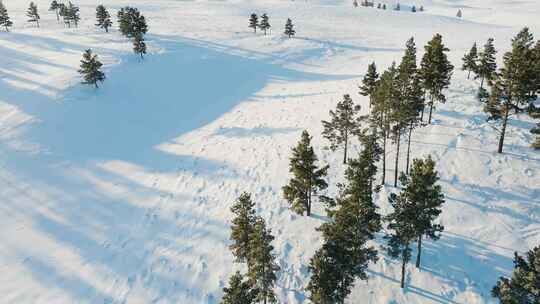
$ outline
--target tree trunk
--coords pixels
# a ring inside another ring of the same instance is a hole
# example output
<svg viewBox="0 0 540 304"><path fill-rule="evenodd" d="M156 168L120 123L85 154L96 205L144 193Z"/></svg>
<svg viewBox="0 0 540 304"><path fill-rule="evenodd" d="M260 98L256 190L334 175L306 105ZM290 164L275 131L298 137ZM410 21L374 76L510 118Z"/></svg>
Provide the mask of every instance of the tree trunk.
<svg viewBox="0 0 540 304"><path fill-rule="evenodd" d="M482 76L481 80L481 84L480 89L484 88L483 87L484 80L484 76Z"/></svg>
<svg viewBox="0 0 540 304"><path fill-rule="evenodd" d="M431 124L432 115L433 107L434 104L433 101L430 103L430 109L428 123Z"/></svg>
<svg viewBox="0 0 540 304"><path fill-rule="evenodd" d="M418 238L417 252L416 267L416 268L420 268L421 255L422 245L422 236L421 234Z"/></svg>
<svg viewBox="0 0 540 304"><path fill-rule="evenodd" d="M308 190L307 197L307 206L306 211L308 212L306 212L308 217L311 216L311 191L312 190ZM311 189L311 185L310 188Z"/></svg>
<svg viewBox="0 0 540 304"><path fill-rule="evenodd" d="M383 145L382 162L382 178L381 185L383 185L385 184L386 166L386 134L383 134Z"/></svg>
<svg viewBox="0 0 540 304"><path fill-rule="evenodd" d="M39 21L37 20L36 19L37 27L40 28Z"/></svg>
<svg viewBox="0 0 540 304"><path fill-rule="evenodd" d="M409 172L410 154L411 140L413 128L413 124L411 121L410 130L409 128L408 143L407 153L406 164L406 173L408 176Z"/></svg>
<svg viewBox="0 0 540 304"><path fill-rule="evenodd" d="M345 134L345 138L344 153L343 164L346 164L347 162L347 156L348 140L348 133L346 129Z"/></svg>
<svg viewBox="0 0 540 304"><path fill-rule="evenodd" d="M509 108L510 107L506 106L504 119L503 120L503 124L499 140L498 151L498 153L502 153L503 152L503 148L505 136L506 129L508 120L509 112Z"/></svg>
<svg viewBox="0 0 540 304"><path fill-rule="evenodd" d="M468 75L467 79L470 79L470 76L471 70L468 71Z"/></svg>
<svg viewBox="0 0 540 304"><path fill-rule="evenodd" d="M405 285L404 283L405 279L406 263L405 254L405 250L403 250L402 255L402 263L401 280L401 287L403 290Z"/></svg>
<svg viewBox="0 0 540 304"><path fill-rule="evenodd" d="M397 187L398 177L398 167L399 157L400 145L401 129L398 129L398 131L396 135L397 147L396 151L395 164L395 172L394 187Z"/></svg>
<svg viewBox="0 0 540 304"><path fill-rule="evenodd" d="M59 16L58 9L56 9L55 12L56 12L57 22L59 22Z"/></svg>

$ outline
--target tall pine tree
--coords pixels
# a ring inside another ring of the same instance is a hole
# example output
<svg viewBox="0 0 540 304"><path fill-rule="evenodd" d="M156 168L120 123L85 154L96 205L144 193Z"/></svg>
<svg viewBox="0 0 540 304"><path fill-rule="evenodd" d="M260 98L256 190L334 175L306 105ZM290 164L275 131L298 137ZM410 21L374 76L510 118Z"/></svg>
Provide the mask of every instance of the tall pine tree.
<svg viewBox="0 0 540 304"><path fill-rule="evenodd" d="M7 32L9 32L9 26L10 28L13 24L9 17L8 12L2 1L0 1L0 27L4 27Z"/></svg>
<svg viewBox="0 0 540 304"><path fill-rule="evenodd" d="M133 38L139 34L146 34L148 30L148 27L144 16L140 12L137 8L129 7L129 6L120 9L117 14L118 18L118 22L120 31L123 35L129 38Z"/></svg>
<svg viewBox="0 0 540 304"><path fill-rule="evenodd" d="M350 138L358 133L359 129L359 119L358 114L360 110L360 106L354 104L349 94L345 94L342 102L338 102L335 112L331 110L329 113L331 120L329 121L322 121L324 129L322 134L330 143L330 150L335 151L339 146L343 145L344 152L343 163L347 164L347 151Z"/></svg>
<svg viewBox="0 0 540 304"><path fill-rule="evenodd" d="M36 23L38 28L40 27L39 23L40 17L37 6L34 2L30 2L30 4L26 14L29 19L28 18L28 22L34 22Z"/></svg>
<svg viewBox="0 0 540 304"><path fill-rule="evenodd" d="M106 78L104 73L101 71L102 63L98 60L97 55L92 53L91 49L87 49L83 55L81 62L80 68L78 72L82 75L83 79L83 84L88 84L93 85L98 89L98 82L103 82Z"/></svg>
<svg viewBox="0 0 540 304"><path fill-rule="evenodd" d="M257 295L257 290L253 289L250 283L244 280L244 276L239 272L237 272L229 278L229 286L222 289L224 294L222 299L221 304L251 304L255 303L255 299Z"/></svg>
<svg viewBox="0 0 540 304"><path fill-rule="evenodd" d="M50 5L49 10L50 11L54 11L56 15L57 21L61 20L60 19L59 11L60 7L60 5L58 1L57 0L53 0Z"/></svg>
<svg viewBox="0 0 540 304"><path fill-rule="evenodd" d="M272 27L271 26L269 22L269 18L267 14L263 14L262 16L261 14L261 19L259 24L259 28L264 32L264 35L266 35L268 30Z"/></svg>
<svg viewBox="0 0 540 304"><path fill-rule="evenodd" d="M298 214L303 214L305 211L307 216L311 215L313 197L320 191L326 189L328 185L324 178L326 176L329 166L318 168L316 164L317 157L311 144L311 138L307 131L303 131L300 141L297 146L292 149L292 156L290 159L290 166L289 171L293 174L293 178L289 182L283 189L284 198L291 204L291 208Z"/></svg>
<svg viewBox="0 0 540 304"><path fill-rule="evenodd" d="M375 62L373 62L368 66L368 70L362 81L362 85L360 87L360 94L364 96L369 96L369 103L370 109L373 102L373 95L375 91L377 83L379 76L377 72L377 70Z"/></svg>
<svg viewBox="0 0 540 304"><path fill-rule="evenodd" d="M464 55L462 59L463 63L462 68L463 71L468 71L468 75L467 79L470 79L470 75L472 71L476 73L478 69L477 63L478 59L478 53L477 46L476 42L475 42L468 53Z"/></svg>
<svg viewBox="0 0 540 304"><path fill-rule="evenodd" d="M112 26L111 16L107 10L103 5L99 5L96 9L96 18L97 22L95 25L103 29L108 33L108 29Z"/></svg>
<svg viewBox="0 0 540 304"><path fill-rule="evenodd" d="M483 89L484 82L485 80L492 81L496 73L497 65L495 56L497 52L493 44L494 38L489 38L483 48L483 51L479 53L478 65L477 66L476 79L479 78L481 79L481 83L480 88Z"/></svg>
<svg viewBox="0 0 540 304"><path fill-rule="evenodd" d="M253 29L254 31L255 34L259 25L258 21L258 17L257 14L253 13L250 16L249 20L249 24L248 27Z"/></svg>
<svg viewBox="0 0 540 304"><path fill-rule="evenodd" d="M288 18L285 25L285 29L284 34L288 36L288 38L290 38L296 34L296 31L294 29L294 24L293 24L291 19L289 18Z"/></svg>
<svg viewBox="0 0 540 304"><path fill-rule="evenodd" d="M249 193L242 193L240 196L231 208L231 211L235 216L232 222L231 229L231 234L230 239L234 242L230 245L230 249L235 257L236 262L247 262L248 260L250 249L250 236L254 230L256 218L254 207L254 204Z"/></svg>

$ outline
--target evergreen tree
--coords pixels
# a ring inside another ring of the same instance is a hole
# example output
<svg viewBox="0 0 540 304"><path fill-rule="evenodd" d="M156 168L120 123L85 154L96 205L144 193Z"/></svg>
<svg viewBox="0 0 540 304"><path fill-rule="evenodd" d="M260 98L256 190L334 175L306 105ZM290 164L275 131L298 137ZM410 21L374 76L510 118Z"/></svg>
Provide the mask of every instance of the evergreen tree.
<svg viewBox="0 0 540 304"><path fill-rule="evenodd" d="M306 212L307 216L311 216L311 211L313 196L316 196L318 192L325 189L329 186L324 179L330 166L326 166L319 169L316 164L317 158L311 145L311 138L307 131L303 131L300 141L297 146L292 149L292 156L290 159L290 166L289 170L294 176L289 182L289 184L283 187L284 198L291 204L291 208L298 214L302 214Z"/></svg>
<svg viewBox="0 0 540 304"><path fill-rule="evenodd" d="M278 303L273 290L277 278L276 274L280 269L275 260L276 258L273 252L274 248L271 243L274 239L270 229L266 228L266 224L262 218L257 218L253 227L253 231L249 235L248 276L252 285L257 291L256 300L265 304L269 302L272 303Z"/></svg>
<svg viewBox="0 0 540 304"><path fill-rule="evenodd" d="M72 21L76 28L77 26L78 28L78 22L79 24L80 18L79 7L74 5L72 2L68 2L67 9L67 14L66 18L70 21L70 25Z"/></svg>
<svg viewBox="0 0 540 304"><path fill-rule="evenodd" d="M253 232L256 218L254 207L254 204L251 199L251 195L243 192L231 208L231 211L235 216L232 222L231 229L231 234L230 239L234 242L230 245L230 249L235 257L237 262L246 262L248 259L250 248L249 242L251 233Z"/></svg>
<svg viewBox="0 0 540 304"><path fill-rule="evenodd" d="M396 11L400 11L401 10L400 3L398 2L395 8Z"/></svg>
<svg viewBox="0 0 540 304"><path fill-rule="evenodd" d="M456 15L457 18L462 18L462 13L461 9L458 9L458 11Z"/></svg>
<svg viewBox="0 0 540 304"><path fill-rule="evenodd" d="M229 280L229 287L223 288L224 295L222 299L221 304L251 304L255 303L255 299L257 294L257 290L253 289L251 285L248 281L244 281L244 276L240 272L236 272Z"/></svg>
<svg viewBox="0 0 540 304"><path fill-rule="evenodd" d="M286 22L284 34L288 36L290 38L296 34L296 31L294 30L294 26L291 19L289 17Z"/></svg>
<svg viewBox="0 0 540 304"><path fill-rule="evenodd" d="M363 79L362 84L360 87L360 94L364 96L369 96L369 103L370 109L373 102L373 94L374 94L379 76L377 72L376 66L375 62L373 62L368 66L368 70L366 74Z"/></svg>
<svg viewBox="0 0 540 304"><path fill-rule="evenodd" d="M498 299L501 304L535 304L540 303L540 247L539 245L526 253L525 257L520 256L517 252L514 255L514 269L511 278L500 277L496 285L492 290L492 296Z"/></svg>
<svg viewBox="0 0 540 304"><path fill-rule="evenodd" d="M258 21L258 17L257 14L253 13L252 13L249 20L249 27L252 28L253 28L255 34L259 25Z"/></svg>
<svg viewBox="0 0 540 304"><path fill-rule="evenodd" d="M416 7L417 6L413 5L411 10L414 14L416 11Z"/></svg>
<svg viewBox="0 0 540 304"><path fill-rule="evenodd" d="M392 258L400 258L402 263L401 272L401 288L404 288L405 284L405 277L406 265L411 259L411 243L416 237L416 230L414 224L416 217L416 209L413 203L408 200L404 194L397 195L393 193L389 196L389 201L393 208L393 212L387 216L387 228L391 232L384 237L387 241L386 251Z"/></svg>
<svg viewBox="0 0 540 304"><path fill-rule="evenodd" d="M99 5L96 9L96 18L97 22L95 25L99 27L104 29L108 34L108 30L112 25L111 16L107 10L103 5Z"/></svg>
<svg viewBox="0 0 540 304"><path fill-rule="evenodd" d="M54 11L56 15L57 21L61 20L58 18L60 18L59 13L60 5L57 0L53 0L50 5L49 10L50 11Z"/></svg>
<svg viewBox="0 0 540 304"><path fill-rule="evenodd" d="M419 11L422 12L424 11L424 7L422 6L420 6Z"/></svg>
<svg viewBox="0 0 540 304"><path fill-rule="evenodd" d="M83 76L83 84L89 84L93 85L98 89L98 82L103 82L105 79L105 74L101 71L102 63L98 60L97 55L92 53L91 49L87 49L83 55L83 59L81 60L81 64L80 68L78 72Z"/></svg>
<svg viewBox="0 0 540 304"><path fill-rule="evenodd" d="M34 2L30 2L30 4L26 14L27 16L28 18L29 16L28 22L34 22L36 23L38 28L39 28L39 24L40 16L38 12L38 8L36 4Z"/></svg>
<svg viewBox="0 0 540 304"><path fill-rule="evenodd" d="M67 6L63 3L59 3L59 7L58 11L59 16L63 18L62 19L64 23L65 26L66 24L69 28L71 25L69 17L69 14Z"/></svg>
<svg viewBox="0 0 540 304"><path fill-rule="evenodd" d="M8 12L1 0L0 1L0 27L2 27L3 26L8 33L9 31L9 26L10 28L13 24L9 17Z"/></svg>
<svg viewBox="0 0 540 304"><path fill-rule="evenodd" d="M440 234L445 228L441 225L434 222L442 212L441 208L445 201L441 186L437 184L439 179L437 171L435 169L435 163L429 155L425 160L419 159L413 160L413 165L409 176L402 174L400 180L403 186L402 196L403 194L416 210L416 218L414 223L417 236L417 252L416 267L419 268L420 264L422 248L422 240L424 236L433 240L439 240Z"/></svg>
<svg viewBox="0 0 540 304"><path fill-rule="evenodd" d="M268 28L269 30L271 26L269 23L269 18L266 13L261 16L261 20L259 24L259 28L264 32L264 35L266 35Z"/></svg>
<svg viewBox="0 0 540 304"><path fill-rule="evenodd" d="M386 10L387 7L386 4L383 4L383 10Z"/></svg>
<svg viewBox="0 0 540 304"><path fill-rule="evenodd" d="M360 110L360 105L354 105L350 95L346 94L341 102L338 102L335 112L331 111L329 112L331 119L330 121L322 121L324 129L322 134L330 143L330 149L334 151L341 145L343 145L344 153L343 163L347 164L347 153L349 138L353 135L357 134L359 130L359 119L358 114Z"/></svg>
<svg viewBox="0 0 540 304"><path fill-rule="evenodd" d="M134 53L140 55L141 59L143 59L144 54L146 54L147 49L145 41L144 43L144 38L142 33L137 33L133 39L133 49Z"/></svg>
<svg viewBox="0 0 540 304"><path fill-rule="evenodd" d="M432 114L435 102L437 101L443 103L447 100L442 91L449 86L453 68L454 68L448 59L446 54L449 50L442 42L442 37L440 34L436 34L433 38L425 47L425 53L422 60L420 72L425 90L429 93L430 97L429 103L430 109L428 123L431 123Z"/></svg>
<svg viewBox="0 0 540 304"><path fill-rule="evenodd" d="M524 28L512 41L512 50L506 53L503 58L504 66L496 75L494 80L491 84L491 93L484 110L488 115L488 121L493 121L502 125L498 130L500 135L498 149L498 153L502 153L507 126L509 118L514 114L525 111L537 97L535 90L536 86L535 79L534 56L532 55L533 37L528 28Z"/></svg>
<svg viewBox="0 0 540 304"><path fill-rule="evenodd" d="M497 65L495 56L497 52L493 44L494 39L490 37L484 46L483 51L479 53L479 57L478 62L476 76L475 78L481 78L481 84L480 88L483 89L484 80L492 81L496 73Z"/></svg>
<svg viewBox="0 0 540 304"><path fill-rule="evenodd" d="M476 72L478 69L477 63L478 59L478 52L476 42L475 42L469 52L467 54L466 53L462 59L463 63L462 68L463 71L468 71L468 75L467 79L470 79L470 76L471 72Z"/></svg>
<svg viewBox="0 0 540 304"><path fill-rule="evenodd" d="M140 34L144 35L148 32L148 27L144 17L137 8L129 7L129 6L120 9L117 15L120 32L125 36L129 38L133 38Z"/></svg>

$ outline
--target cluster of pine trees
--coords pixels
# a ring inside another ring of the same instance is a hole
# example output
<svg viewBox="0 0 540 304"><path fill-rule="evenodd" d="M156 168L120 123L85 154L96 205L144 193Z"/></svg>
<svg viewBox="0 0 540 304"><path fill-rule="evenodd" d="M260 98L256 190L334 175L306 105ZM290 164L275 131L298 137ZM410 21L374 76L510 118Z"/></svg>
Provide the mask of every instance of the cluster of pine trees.
<svg viewBox="0 0 540 304"><path fill-rule="evenodd" d="M498 153L502 153L509 120L516 114L527 112L535 119L540 119L540 110L534 104L540 92L540 40L535 43L533 35L528 28L524 28L513 38L511 50L503 54L503 66L498 69L496 58L497 51L494 46L494 40L490 37L483 47L483 51L479 51L475 42L469 52L464 55L462 69L468 72L468 79L473 72L476 79L480 79L480 86L478 94L479 100L484 103L484 110L488 116L488 121L492 122L495 130L499 133ZM536 128L531 131L537 135L536 141L531 145L536 149L540 149L540 132ZM484 83L488 84L488 89L484 88Z"/></svg>
<svg viewBox="0 0 540 304"><path fill-rule="evenodd" d="M256 215L254 208L255 205L249 193L242 193L230 210L235 216L232 222L230 238L232 242L230 249L234 255L236 263L245 263L247 266L247 274L244 275L237 271L229 280L229 286L223 289L224 293L221 304L227 304L277 303L277 300L273 289L277 278L277 273L280 269L276 262L276 257L274 253L274 248L271 243L275 239L270 229L266 227L264 219Z"/></svg>
<svg viewBox="0 0 540 304"><path fill-rule="evenodd" d="M259 28L266 36L268 30L269 31L271 27L268 15L265 13L261 15L259 21L259 17L256 13L252 13L249 19L249 23L248 27L253 29L255 34ZM286 22L285 27L284 34L290 38L296 34L292 21L289 17Z"/></svg>
<svg viewBox="0 0 540 304"><path fill-rule="evenodd" d="M133 50L135 53L140 55L142 59L147 50L145 41L143 36L148 32L148 27L145 18L139 11L137 8L129 7L129 6L120 9L117 14L120 32L125 36L132 39L133 43Z"/></svg>
<svg viewBox="0 0 540 304"><path fill-rule="evenodd" d="M72 23L77 28L79 23L80 19L79 7L75 5L69 0L67 4L53 0L50 5L49 11L54 11L57 17L57 21L60 21L60 17L67 27L71 27Z"/></svg>
<svg viewBox="0 0 540 304"><path fill-rule="evenodd" d="M360 6L365 7L377 7L375 8L379 9L387 10L387 5L384 3L379 3L375 6L375 2L371 2L367 0L363 0L360 2ZM422 6L421 5L419 9L417 9L415 4L411 8L411 12L415 13L415 12L419 11L422 12L424 11L424 7ZM399 11L401 11L401 6L399 2L398 2L394 8L394 10ZM354 0L353 3L353 7L358 7L358 0Z"/></svg>

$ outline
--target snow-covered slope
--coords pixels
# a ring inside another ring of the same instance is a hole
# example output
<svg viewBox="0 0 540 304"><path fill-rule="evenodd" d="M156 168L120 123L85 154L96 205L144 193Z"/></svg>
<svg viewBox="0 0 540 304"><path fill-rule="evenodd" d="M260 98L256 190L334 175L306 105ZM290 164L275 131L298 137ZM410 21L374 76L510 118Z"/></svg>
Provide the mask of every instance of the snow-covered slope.
<svg viewBox="0 0 540 304"><path fill-rule="evenodd" d="M540 39L540 3L535 0L424 0L413 4L425 6L426 12L419 14L352 7L349 1L310 0L306 1L219 1L103 0L104 5L114 10L126 5L137 6L148 19L150 55L142 62L131 53L131 44L114 30L108 35L93 28L96 1L80 0L82 21L78 29L64 29L46 9L49 1L37 0L42 16L41 29L25 24L26 1L3 0L15 24L11 33L0 32L0 266L0 303L218 303L230 273L243 266L234 263L228 248L230 205L242 191L252 192L259 213L266 219L276 237L275 246L281 268L277 289L281 303L303 303L309 275L306 264L321 242L316 227L326 220L321 207L311 219L291 214L279 191L288 179L288 154L304 128L312 134L321 160L331 165L330 183L342 181L341 154L322 150L321 122L344 93L366 108L367 99L357 94L359 81L372 60L382 69L401 57L405 40L414 35L419 49L437 32L442 34L456 66L475 40L480 44L493 36L499 51L507 50L511 37L526 24ZM409 268L406 291L399 289L399 264L383 255L377 264L370 267L370 280L357 283L349 303L492 303L489 293L498 276L510 274L513 250L522 252L540 243L540 155L530 149L532 121L523 116L511 123L503 155L495 154L497 137L487 124L480 104L473 98L478 84L466 79L466 73L456 70L447 103L435 111L434 124L420 130L413 136L412 156L433 155L448 199L441 219L446 229L441 241L426 243L422 270ZM104 62L108 79L99 90L80 85L77 70L82 51L91 47ZM271 35L253 34L247 27L247 18L251 12L268 13L273 26ZM296 23L298 37L288 40L280 34L288 16ZM390 211L385 196L396 189L386 186L378 201L382 212ZM454 18L458 8L463 9L464 19Z"/></svg>

